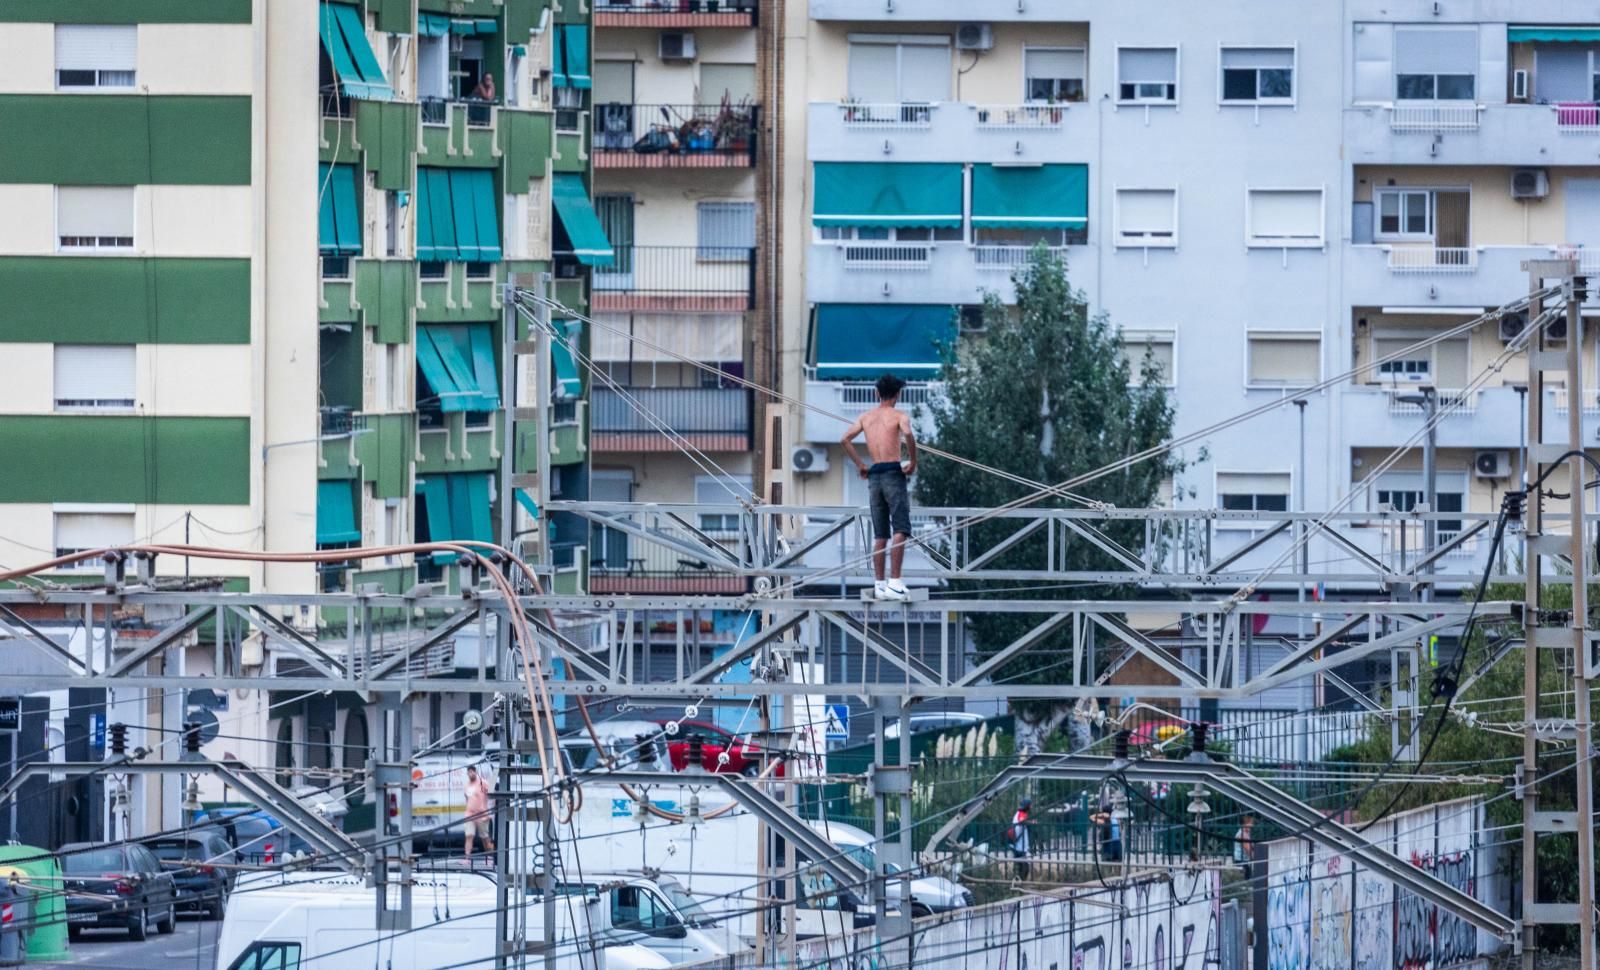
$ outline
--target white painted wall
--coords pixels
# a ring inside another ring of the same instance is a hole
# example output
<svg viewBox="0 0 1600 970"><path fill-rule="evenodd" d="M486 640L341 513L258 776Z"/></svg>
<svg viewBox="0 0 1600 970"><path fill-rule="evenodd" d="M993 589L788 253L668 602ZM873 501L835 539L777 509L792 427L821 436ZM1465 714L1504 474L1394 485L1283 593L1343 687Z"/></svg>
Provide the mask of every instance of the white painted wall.
<svg viewBox="0 0 1600 970"><path fill-rule="evenodd" d="M184 542L187 514L190 539L197 544L243 549L259 546L259 522L254 521L249 506L225 505L156 505L132 505L135 517L135 535L139 541ZM16 567L54 557L54 505L49 503L12 503L0 505L0 561ZM195 559L190 564L191 574L213 576L241 576L249 574L250 564L236 561ZM183 575L184 562L174 556L157 559L157 571L164 575ZM95 573L98 568L84 570Z"/></svg>
<svg viewBox="0 0 1600 970"><path fill-rule="evenodd" d="M93 258L121 255L169 257L249 257L252 251L251 190L250 186L176 185L134 185L135 229L134 248L113 253L85 254ZM0 255L57 255L56 185L29 183L25 184L0 184L0 209L7 217L0 220Z"/></svg>
<svg viewBox="0 0 1600 970"><path fill-rule="evenodd" d="M54 91L54 25L47 23L8 23L0 32L0 91L7 93L41 93Z"/></svg>
<svg viewBox="0 0 1600 970"><path fill-rule="evenodd" d="M137 37L137 85L143 91L153 94L246 95L252 93L252 27L248 24L140 24Z"/></svg>

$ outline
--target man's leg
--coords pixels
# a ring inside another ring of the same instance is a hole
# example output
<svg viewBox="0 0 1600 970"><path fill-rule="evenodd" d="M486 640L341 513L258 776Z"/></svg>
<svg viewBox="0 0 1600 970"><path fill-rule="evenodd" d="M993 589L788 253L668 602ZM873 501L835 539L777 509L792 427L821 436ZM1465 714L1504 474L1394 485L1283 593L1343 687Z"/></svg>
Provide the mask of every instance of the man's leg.
<svg viewBox="0 0 1600 970"><path fill-rule="evenodd" d="M902 473L894 472L885 486L886 496L893 541L890 550L890 579L897 583L901 578L905 547L911 532L909 508L908 481Z"/></svg>
<svg viewBox="0 0 1600 970"><path fill-rule="evenodd" d="M872 556L875 580L882 583L885 578L885 548L888 540L882 539L874 539ZM895 575L899 576L898 558L896 558Z"/></svg>
<svg viewBox="0 0 1600 970"><path fill-rule="evenodd" d="M465 826L466 830L464 852L466 858L470 859L473 854L476 825L475 821L468 819Z"/></svg>
<svg viewBox="0 0 1600 970"><path fill-rule="evenodd" d="M898 531L894 536L889 555L889 577L894 580L899 580L901 576L905 547L908 540L908 534ZM882 568L878 572L878 576L882 579Z"/></svg>

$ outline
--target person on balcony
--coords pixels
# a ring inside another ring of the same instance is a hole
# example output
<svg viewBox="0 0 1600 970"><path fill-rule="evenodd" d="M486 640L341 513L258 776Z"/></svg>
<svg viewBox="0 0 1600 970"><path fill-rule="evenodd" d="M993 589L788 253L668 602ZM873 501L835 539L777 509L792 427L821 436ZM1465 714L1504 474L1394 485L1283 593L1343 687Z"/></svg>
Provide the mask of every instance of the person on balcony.
<svg viewBox="0 0 1600 970"><path fill-rule="evenodd" d="M492 73L485 72L471 94L471 99L491 103L496 100L496 87Z"/></svg>
<svg viewBox="0 0 1600 970"><path fill-rule="evenodd" d="M874 535L873 565L875 578L874 595L877 600L906 601L910 595L901 579L904 548L911 531L909 507L908 478L916 472L917 448L909 415L897 409L899 396L906 382L887 372L877 380L878 406L860 416L844 433L841 443L846 454L867 482ZM873 462L869 467L856 450L853 439L862 434L866 437L867 451ZM901 464L902 438L908 460ZM886 545L888 549L888 580L885 576Z"/></svg>

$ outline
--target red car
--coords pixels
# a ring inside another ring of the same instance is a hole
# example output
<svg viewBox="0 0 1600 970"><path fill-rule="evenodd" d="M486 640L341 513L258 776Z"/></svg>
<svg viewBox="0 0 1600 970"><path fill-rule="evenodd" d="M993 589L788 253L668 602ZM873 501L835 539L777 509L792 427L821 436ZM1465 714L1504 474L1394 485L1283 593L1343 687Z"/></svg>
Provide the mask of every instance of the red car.
<svg viewBox="0 0 1600 970"><path fill-rule="evenodd" d="M696 736L702 739L702 768L713 773L718 771L754 775L760 771L762 751L759 747L743 742L727 731L712 723L696 720L678 721L678 733L666 739L672 770L681 772L687 766L690 738ZM730 757L725 765L719 763L719 755L726 751ZM663 726L670 722L662 721Z"/></svg>

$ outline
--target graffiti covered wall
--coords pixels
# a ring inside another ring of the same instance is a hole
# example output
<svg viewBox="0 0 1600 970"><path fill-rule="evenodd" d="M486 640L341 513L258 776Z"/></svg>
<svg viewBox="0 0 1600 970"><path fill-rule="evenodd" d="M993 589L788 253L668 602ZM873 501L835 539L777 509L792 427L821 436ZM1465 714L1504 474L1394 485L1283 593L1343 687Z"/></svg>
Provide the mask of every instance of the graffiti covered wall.
<svg viewBox="0 0 1600 970"><path fill-rule="evenodd" d="M1497 951L1499 944L1453 913L1394 886L1380 874L1341 855L1295 838L1267 845L1263 909L1266 915L1265 946L1258 949L1256 970L1445 970ZM1402 813L1369 828L1364 835L1375 844L1481 900L1495 904L1502 885L1497 873L1500 854L1484 837L1483 805L1477 800L1463 799Z"/></svg>

